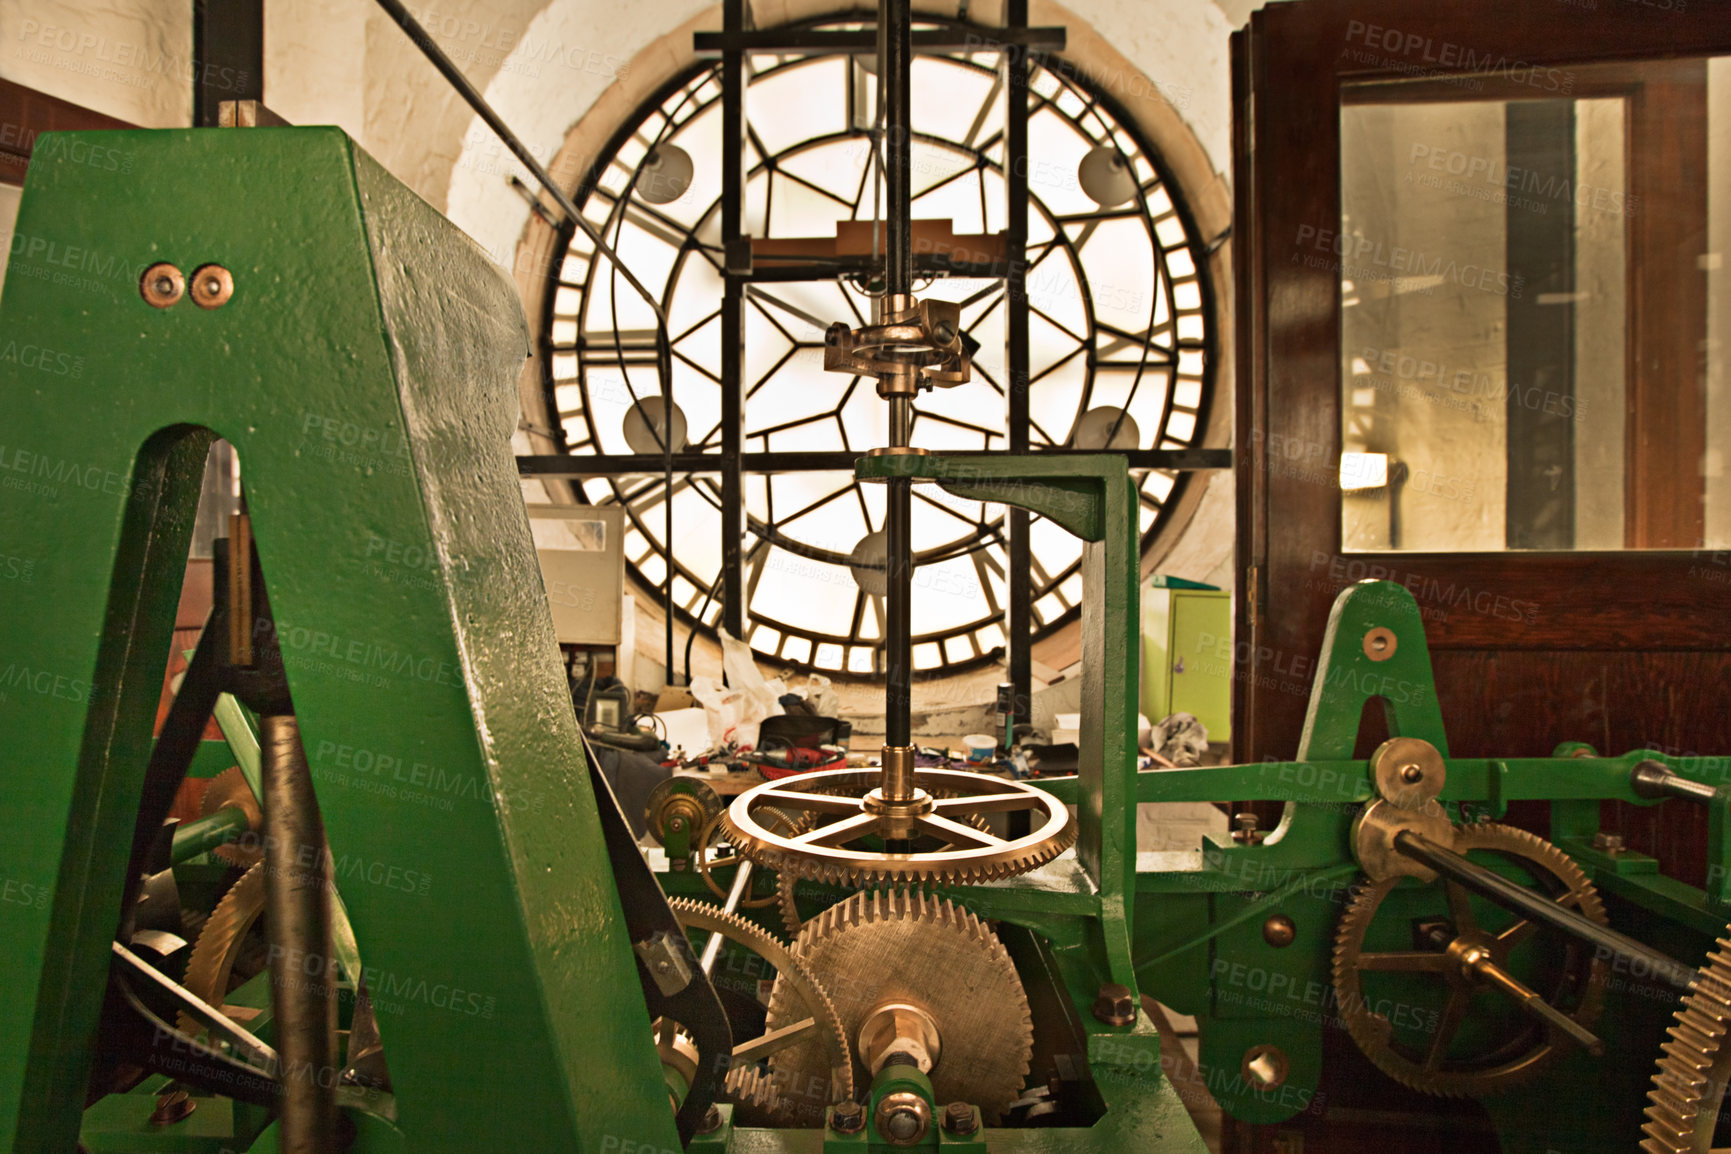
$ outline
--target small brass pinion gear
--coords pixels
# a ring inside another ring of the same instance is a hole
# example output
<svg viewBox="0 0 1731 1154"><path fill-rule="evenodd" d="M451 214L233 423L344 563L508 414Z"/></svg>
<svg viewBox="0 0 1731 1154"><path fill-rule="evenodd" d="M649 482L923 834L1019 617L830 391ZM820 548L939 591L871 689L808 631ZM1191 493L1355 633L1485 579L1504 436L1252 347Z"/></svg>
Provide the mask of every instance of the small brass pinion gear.
<svg viewBox="0 0 1731 1154"><path fill-rule="evenodd" d="M1473 999L1503 996L1475 977L1471 965L1476 959L1507 970L1511 952L1538 931L1534 922L1518 919L1496 931L1481 925L1465 888L1443 878L1432 884L1445 892L1447 915L1429 928L1429 940L1394 950L1367 950L1366 935L1384 902L1405 879L1360 885L1348 904L1335 938L1333 977L1339 1019L1368 1058L1389 1077L1417 1091L1445 1097L1485 1097L1526 1081L1563 1053L1571 1043L1543 1025L1523 1019L1524 1029L1490 1036L1483 1051L1463 1057L1450 1053L1464 1026L1482 1026L1470 1021ZM1607 920L1601 901L1584 872L1564 853L1538 837L1510 827L1486 823L1458 828L1454 848L1460 854L1478 851L1494 853L1530 871L1549 890L1556 901L1603 925ZM1563 956L1553 989L1539 993L1581 1027L1591 1027L1602 1008L1606 966L1586 945L1567 938L1551 937ZM1415 998L1378 999L1365 991L1361 976L1368 972L1430 977L1448 991L1441 1009L1432 1013ZM1400 1041L1387 1002L1409 1018L1400 1028L1429 1042ZM1497 1009L1518 1016L1511 1002Z"/></svg>
<svg viewBox="0 0 1731 1154"><path fill-rule="evenodd" d="M808 921L792 947L801 963L824 975L844 1032L855 1039L874 1013L891 1004L915 1007L934 1023L940 1045L930 1076L936 1101L974 1103L993 1121L1022 1092L1032 1056L1033 1028L1026 993L1009 954L997 936L971 912L950 902L918 892L873 890L858 893ZM824 1079L826 1058L814 1043L778 1051L771 1059L775 1083L785 1098ZM789 984L777 977L766 1024L771 1031L788 1025L798 1014ZM857 1084L869 1085L871 1074L856 1046L854 1075Z"/></svg>
<svg viewBox="0 0 1731 1154"><path fill-rule="evenodd" d="M1720 938L1675 1015L1649 1090L1641 1150L1649 1154L1707 1154L1714 1149L1715 1129L1723 1110L1721 1105L1731 1073L1731 1046L1725 1045L1731 1030L1731 926L1725 937Z"/></svg>
<svg viewBox="0 0 1731 1154"><path fill-rule="evenodd" d="M870 807L882 777L873 770L834 770L772 781L740 795L723 815L722 828L728 840L756 864L793 876L847 885L922 883L977 884L1024 873L1056 858L1074 844L1077 823L1063 804L1035 787L990 776L949 770L916 770L912 776L923 808L902 818L915 831L906 852L889 851L878 838L886 820ZM1030 814L1030 834L1006 840L983 830L972 819L993 812ZM812 814L816 823L796 834L779 833L761 818L769 812Z"/></svg>

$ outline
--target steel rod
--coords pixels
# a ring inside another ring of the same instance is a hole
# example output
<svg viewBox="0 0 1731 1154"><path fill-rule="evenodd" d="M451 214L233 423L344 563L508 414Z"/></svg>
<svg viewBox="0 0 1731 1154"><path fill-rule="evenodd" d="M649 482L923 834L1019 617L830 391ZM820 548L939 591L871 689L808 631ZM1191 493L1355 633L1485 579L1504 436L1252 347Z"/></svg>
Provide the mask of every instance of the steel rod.
<svg viewBox="0 0 1731 1154"><path fill-rule="evenodd" d="M260 719L264 798L266 905L274 1027L285 1094L279 1124L279 1148L283 1154L324 1154L336 1148L337 1114L335 1092L339 1075L336 988L337 970L332 943L331 862L311 777L294 715L268 714Z"/></svg>
<svg viewBox="0 0 1731 1154"><path fill-rule="evenodd" d="M747 592L744 571L746 521L743 456L744 452L746 285L737 272L725 271L721 319L721 451L726 463L722 471L721 534L721 624L735 639L747 639ZM731 47L722 53L720 72L722 91L721 126L723 163L721 209L721 241L726 252L746 238L744 219L745 160L747 152L745 107L747 79L743 51ZM746 34L746 0L726 0L723 7L725 35L734 37Z"/></svg>
<svg viewBox="0 0 1731 1154"><path fill-rule="evenodd" d="M559 454L518 456L517 464L520 475L550 477L593 477L662 474L664 461L660 454L645 454L605 454L578 456ZM740 456L742 471L755 474L828 470L852 472L861 453L847 450L749 452ZM1125 459L1129 469L1211 470L1232 468L1232 449L1154 449L1115 453ZM725 453L685 451L673 455L673 469L680 473L724 474L729 464ZM1000 452L946 451L946 458L999 457ZM1042 448L1039 455L1054 457L1093 455L1062 448Z"/></svg>
<svg viewBox="0 0 1731 1154"><path fill-rule="evenodd" d="M1523 917L1568 934L1593 946L1600 956L1620 958L1640 963L1656 978L1683 992L1694 987L1696 971L1637 941L1619 933L1526 888L1410 830L1403 830L1394 837L1394 848L1403 855L1422 864L1471 891Z"/></svg>
<svg viewBox="0 0 1731 1154"><path fill-rule="evenodd" d="M554 199L569 220L580 229L614 265L632 288L650 307L664 330L666 319L661 303L634 275L605 240L598 229L582 216L566 192L558 185L530 151L417 20L399 0L376 0L379 4L405 32L433 65Z"/></svg>
<svg viewBox="0 0 1731 1154"><path fill-rule="evenodd" d="M1563 1033L1576 1044L1594 1054L1602 1053L1603 1045L1600 1039L1568 1015L1554 1007L1541 995L1526 986L1505 970L1488 960L1483 960L1474 967L1474 973L1482 980L1493 986L1513 1000L1520 1009L1549 1028Z"/></svg>
<svg viewBox="0 0 1731 1154"><path fill-rule="evenodd" d="M712 56L732 49L748 53L857 54L875 47L874 31L791 28L754 29L737 35L727 32L697 32L693 40L698 56ZM987 52L1007 45L1044 53L1061 53L1067 45L1066 28L1056 26L1021 29L1012 28L992 29L987 33L946 29L915 30L911 36L912 48L921 53Z"/></svg>
<svg viewBox="0 0 1731 1154"><path fill-rule="evenodd" d="M741 859L723 907L725 913L735 913L749 888L753 872L753 862ZM714 931L707 942L700 958L700 967L706 975L711 973L725 939L723 934Z"/></svg>

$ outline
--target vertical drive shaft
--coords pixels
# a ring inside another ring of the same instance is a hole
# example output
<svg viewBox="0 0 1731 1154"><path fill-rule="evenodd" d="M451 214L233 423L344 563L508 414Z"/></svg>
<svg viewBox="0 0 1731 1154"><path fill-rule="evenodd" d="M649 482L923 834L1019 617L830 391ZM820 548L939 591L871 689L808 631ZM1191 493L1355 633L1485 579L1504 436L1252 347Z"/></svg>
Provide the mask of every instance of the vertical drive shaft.
<svg viewBox="0 0 1731 1154"><path fill-rule="evenodd" d="M881 0L879 22L879 74L882 96L886 194L885 300L904 300L912 294L910 109L911 11L909 0ZM884 792L893 801L911 796L911 579L913 561L911 531L911 483L903 477L889 480L886 495L887 578L886 609L886 719ZM912 397L904 395L890 397L890 438L892 447L906 447L910 436ZM891 771L891 765L906 765L906 776Z"/></svg>
<svg viewBox="0 0 1731 1154"><path fill-rule="evenodd" d="M331 865L326 838L295 716L271 713L260 718L261 762L264 790L266 905L274 1027L284 1092L278 1145L283 1154L324 1154L336 1148L338 1056L336 966L332 945Z"/></svg>

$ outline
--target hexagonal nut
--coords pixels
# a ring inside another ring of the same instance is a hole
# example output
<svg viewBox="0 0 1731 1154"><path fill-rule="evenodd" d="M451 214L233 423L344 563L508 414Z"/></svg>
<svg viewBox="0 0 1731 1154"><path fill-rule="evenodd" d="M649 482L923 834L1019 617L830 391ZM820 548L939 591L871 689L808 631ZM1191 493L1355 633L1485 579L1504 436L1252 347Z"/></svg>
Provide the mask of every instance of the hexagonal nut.
<svg viewBox="0 0 1731 1154"><path fill-rule="evenodd" d="M1094 1016L1104 1023L1115 1026L1129 1025L1135 1021L1137 1012L1134 994L1128 987L1117 983L1108 983L1101 986L1093 1009Z"/></svg>
<svg viewBox="0 0 1731 1154"><path fill-rule="evenodd" d="M945 1109L942 1125L945 1130L955 1135L967 1135L973 1133L979 1128L975 1111L970 1104L963 1102L952 1102Z"/></svg>
<svg viewBox="0 0 1731 1154"><path fill-rule="evenodd" d="M834 1129L843 1133L856 1133L864 1127L865 1121L864 1109L860 1103L851 1099L846 1099L832 1107L831 1124Z"/></svg>

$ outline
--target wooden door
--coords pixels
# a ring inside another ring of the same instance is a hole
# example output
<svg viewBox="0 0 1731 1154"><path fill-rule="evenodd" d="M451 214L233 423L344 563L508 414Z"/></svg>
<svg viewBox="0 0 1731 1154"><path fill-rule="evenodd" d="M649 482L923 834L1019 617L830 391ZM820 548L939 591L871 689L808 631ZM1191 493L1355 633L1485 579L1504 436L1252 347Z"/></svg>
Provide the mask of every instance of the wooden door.
<svg viewBox="0 0 1731 1154"><path fill-rule="evenodd" d="M1587 741L1608 754L1645 746L1677 752L1731 753L1731 551L1725 538L1723 367L1731 266L1719 249L1731 226L1716 208L1731 121L1715 56L1731 53L1731 6L1664 0L1462 0L1421 6L1406 0L1306 0L1266 6L1234 40L1239 585L1233 755L1240 761L1293 756L1330 605L1347 583L1374 576L1406 584L1423 609L1454 755L1545 755L1563 740ZM1666 829L1651 826L1654 810L1625 815L1632 845L1658 854L1667 872L1699 884L1705 816L1666 806ZM1416 206L1420 193L1376 195L1390 180L1449 196L1423 249L1370 235L1363 220L1385 202ZM1479 335L1459 366L1411 352L1453 326ZM1493 144L1463 146L1462 125L1484 122ZM1343 458L1391 435L1399 450ZM1480 354L1500 324L1500 365ZM1483 427L1465 425L1458 405L1475 405ZM1366 338L1393 330L1404 344Z"/></svg>

